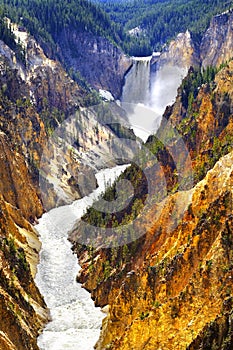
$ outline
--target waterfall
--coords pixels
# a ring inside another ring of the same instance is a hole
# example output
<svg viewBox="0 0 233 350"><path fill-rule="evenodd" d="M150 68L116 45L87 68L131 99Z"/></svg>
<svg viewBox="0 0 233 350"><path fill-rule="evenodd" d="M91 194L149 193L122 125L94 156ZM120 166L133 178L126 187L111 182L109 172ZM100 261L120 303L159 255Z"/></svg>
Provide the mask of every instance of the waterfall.
<svg viewBox="0 0 233 350"><path fill-rule="evenodd" d="M156 71L151 73L150 79L151 83L150 98L150 106L158 115L162 116L167 106L175 102L175 99L177 95L177 90L181 83L183 78L187 73L187 69L179 67L175 65L161 65Z"/></svg>
<svg viewBox="0 0 233 350"><path fill-rule="evenodd" d="M155 116L148 117L148 112L150 115L151 111L145 109L149 106L150 98L150 63L152 56L148 57L133 57L133 65L128 73L125 78L125 83L122 91L121 104L122 108L126 111L128 115L128 119L136 135L145 141L151 132L152 130L151 120L154 120ZM146 117L141 115L146 113L147 115Z"/></svg>
<svg viewBox="0 0 233 350"><path fill-rule="evenodd" d="M141 103L145 105L149 104L150 88L150 64L151 56L147 57L139 58L133 57L133 65L128 73L125 78L125 84L123 88L121 101L124 103Z"/></svg>
<svg viewBox="0 0 233 350"><path fill-rule="evenodd" d="M182 80L187 73L187 68L183 68L172 64L161 64L158 57L155 71L151 70L152 55L148 57L140 58L133 58L133 65L131 69L125 77L125 84L123 88L121 102L122 107L127 111L129 121L136 135L145 141L149 135L156 132L160 124L162 116L166 107L174 102L177 94L177 90Z"/></svg>

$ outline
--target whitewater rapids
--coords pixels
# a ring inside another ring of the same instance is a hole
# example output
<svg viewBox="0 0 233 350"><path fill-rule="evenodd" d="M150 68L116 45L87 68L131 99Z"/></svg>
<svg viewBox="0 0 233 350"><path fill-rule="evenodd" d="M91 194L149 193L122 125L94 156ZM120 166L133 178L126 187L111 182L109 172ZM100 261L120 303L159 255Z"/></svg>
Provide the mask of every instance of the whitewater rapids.
<svg viewBox="0 0 233 350"><path fill-rule="evenodd" d="M92 205L93 201L99 197L101 193L105 190L106 186L112 182L123 172L127 165L123 165L108 169L102 170L96 174L96 177L99 187L88 196L76 201L72 204L53 209L43 215L36 226L42 246L36 279L36 283L50 311L52 321L48 323L43 332L38 338L38 345L41 350L92 350L99 337L102 321L105 315L100 308L96 308L88 292L81 287L76 281L76 277L80 268L77 257L72 251L70 242L68 240L68 233L72 228L75 223L85 212L87 208Z"/></svg>

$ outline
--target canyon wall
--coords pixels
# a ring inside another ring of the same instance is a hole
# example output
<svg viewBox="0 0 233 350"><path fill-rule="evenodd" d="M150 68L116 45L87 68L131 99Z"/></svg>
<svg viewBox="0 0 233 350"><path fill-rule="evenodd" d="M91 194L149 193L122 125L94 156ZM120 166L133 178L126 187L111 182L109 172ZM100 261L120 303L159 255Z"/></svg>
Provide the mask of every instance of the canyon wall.
<svg viewBox="0 0 233 350"><path fill-rule="evenodd" d="M0 151L1 155L0 164L1 173L0 204L0 236L1 291L0 295L1 313L1 323L0 344L2 350L25 349L37 349L36 338L39 332L48 318L48 313L44 302L33 280L38 262L38 255L40 247L40 243L32 224L36 218L42 215L43 211L42 206L32 182L23 156L14 149L6 134L1 131L0 136Z"/></svg>
<svg viewBox="0 0 233 350"><path fill-rule="evenodd" d="M233 35L232 31L233 19L233 12L231 11L214 17L211 22L209 28L204 35L202 41L200 49L200 55L203 67L212 66L218 66L222 63L226 62L232 58L233 46Z"/></svg>
<svg viewBox="0 0 233 350"><path fill-rule="evenodd" d="M70 28L65 28L60 34L57 41L61 51L61 55L62 59L68 67L79 71L81 75L90 85L98 90L101 89L106 90L111 92L115 99L119 99L121 95L124 81L124 77L126 73L132 65L132 60L123 53L122 50L105 38L84 32L80 33Z"/></svg>
<svg viewBox="0 0 233 350"><path fill-rule="evenodd" d="M186 349L230 349L232 345L231 319L232 315L232 204L232 165L233 155L232 150L233 130L232 126L233 92L231 81L233 70L233 61L230 61L212 80L202 84L196 91L191 99L189 82L194 82L198 75L191 69L178 92L175 104L166 110L162 124L168 121L177 129L189 152L192 172L192 182L186 186L181 179L177 182L177 165L167 156L179 148L179 159L185 161L185 154L177 139L170 134L165 135L165 139L171 140L166 145L166 150L160 141L164 130L162 125L158 133L158 138L151 136L146 146L155 151L167 181L168 196L160 202L152 202L150 206L144 208L141 220L139 211L139 224L132 225L130 233L135 240L123 246L111 246L105 249L97 248L92 250L79 244L82 233L82 227L78 226L71 236L82 267L78 280L90 291L97 304L103 306L108 305L109 312L103 324L102 334L95 349ZM146 233L139 237L134 229L139 230L141 225L146 228ZM161 170L153 176L155 186L161 178ZM128 209L124 219L132 220ZM111 227L111 219L106 226Z"/></svg>
<svg viewBox="0 0 233 350"><path fill-rule="evenodd" d="M148 146L156 150L168 183L169 194L159 218L155 220L157 205L152 206L143 220L152 224L145 235L139 238L135 244L111 250L99 249L90 253L86 248L78 246L78 231L72 238L83 268L78 278L91 293L97 305L109 305L109 311L97 349L170 349L186 347L190 349L218 349L225 350L232 346L232 282L232 144L233 136L232 121L233 99L232 82L233 66L231 61L209 82L199 85L195 96L185 95L185 84L178 91L177 102L166 110L164 117L177 127L190 153L193 171L193 186L178 192L177 173L168 151L162 148L153 136L148 141ZM116 156L110 157L109 146L114 136L126 132L133 138L132 132L120 128L114 129L103 117L103 110L93 110L83 113L84 107L96 100L91 91L71 79L60 63L48 57L37 42L22 29L15 27L14 32L21 40L26 52L25 62L19 61L15 53L4 43L0 41L0 169L2 181L0 187L0 221L1 303L0 345L2 350L37 349L36 338L49 316L44 303L32 279L35 275L40 245L37 235L32 225L42 214L44 210L71 201L83 195L77 185L80 173L82 185L90 191L96 184L92 170L115 164ZM103 38L75 33L68 28L59 38L61 60L66 60L69 68L77 68L86 80L97 89L108 89L116 97L120 96L125 72L131 67L131 61L117 48ZM204 67L210 64L219 65L232 57L231 32L232 14L228 13L214 18L209 29L203 38L199 54ZM176 65L198 65L198 57L188 31L169 46ZM59 133L53 140L51 136L66 119L68 130L76 130L71 139L71 148L63 148ZM119 159L137 150L130 148L122 150ZM165 65L170 58L164 54L161 59ZM124 125L125 116L118 110L120 119ZM190 69L188 79L192 79L195 72ZM49 138L53 141L47 149L45 144ZM42 179L39 172L42 164L43 170ZM58 193L56 183L62 192ZM85 182L88 177L91 184ZM114 114L117 108L114 104Z"/></svg>
<svg viewBox="0 0 233 350"><path fill-rule="evenodd" d="M193 40L192 36L188 30L184 33L181 33L164 48L159 58L152 60L152 66L154 65L156 69L158 69L166 65L176 66L187 71L192 66L202 65L204 69L210 66L215 66L217 67L225 63L232 58L233 48L232 28L233 22L233 12L231 10L221 14L214 16L210 23L209 27L202 37L200 44Z"/></svg>
<svg viewBox="0 0 233 350"><path fill-rule="evenodd" d="M162 67L167 66L173 66L178 67L182 69L187 72L190 66L194 66L198 65L200 61L198 49L194 44L190 33L188 30L184 33L179 33L176 39L171 41L169 45L166 46L159 57L156 65L158 70Z"/></svg>
<svg viewBox="0 0 233 350"><path fill-rule="evenodd" d="M40 247L39 237L33 226L46 209L69 202L84 195L77 184L88 192L96 187L95 173L100 166L115 165L116 160L107 150L111 149L110 143L115 148L114 142L115 132L101 117L103 115L94 108L90 111L86 111L85 107L95 101L95 97L90 90L83 87L72 80L59 62L49 58L35 39L22 28L12 25L17 41L19 38L25 51L25 61L20 60L15 53L4 42L0 41L0 170L1 175L0 194L0 262L1 266L0 301L1 312L0 333L0 346L2 350L37 349L36 338L49 318L48 310L34 282ZM51 140L54 133L63 123L67 125L68 138L72 134L71 140L66 140L67 134L58 134ZM60 197L56 187L58 178L62 193ZM67 143L66 147L61 147L62 137ZM89 153L93 148L93 155ZM86 154L86 161L82 161ZM113 108L118 108L113 104Z"/></svg>

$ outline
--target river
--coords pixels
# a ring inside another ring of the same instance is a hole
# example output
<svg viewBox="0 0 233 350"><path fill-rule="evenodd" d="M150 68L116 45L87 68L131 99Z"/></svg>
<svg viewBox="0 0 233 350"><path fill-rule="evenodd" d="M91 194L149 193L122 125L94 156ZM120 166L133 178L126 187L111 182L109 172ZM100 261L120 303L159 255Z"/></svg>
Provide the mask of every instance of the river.
<svg viewBox="0 0 233 350"><path fill-rule="evenodd" d="M42 248L40 252L40 261L35 281L47 305L50 310L52 321L48 323L42 334L38 338L38 345L41 350L92 350L99 337L102 320L105 316L100 309L95 307L89 293L76 282L76 276L80 268L78 264L77 256L72 253L71 245L67 239L69 230L71 230L75 222L83 215L86 210L100 195L104 190L108 184L115 180L128 165L125 165L99 171L96 176L99 187L89 195L68 205L53 209L43 215L36 227L42 243Z"/></svg>
<svg viewBox="0 0 233 350"><path fill-rule="evenodd" d="M114 180L128 165L103 170L97 173L96 177L99 187L89 195L69 205L56 208L43 215L36 227L42 243L42 248L40 254L40 261L36 278L36 282L50 311L52 321L48 323L42 334L38 338L38 345L41 350L92 350L99 337L102 321L105 316L100 309L95 307L89 293L82 288L76 281L76 276L80 268L77 258L72 252L71 245L67 239L69 232L77 220L81 218L85 211L104 190L107 183ZM122 103L127 110L127 103L130 111L133 103L134 114L129 114L129 120L136 134L144 140L158 127L163 112L168 103L171 103L174 98L183 73L179 69L166 67L152 75L150 71L150 58L135 59L133 67L126 77L126 82L123 90Z"/></svg>

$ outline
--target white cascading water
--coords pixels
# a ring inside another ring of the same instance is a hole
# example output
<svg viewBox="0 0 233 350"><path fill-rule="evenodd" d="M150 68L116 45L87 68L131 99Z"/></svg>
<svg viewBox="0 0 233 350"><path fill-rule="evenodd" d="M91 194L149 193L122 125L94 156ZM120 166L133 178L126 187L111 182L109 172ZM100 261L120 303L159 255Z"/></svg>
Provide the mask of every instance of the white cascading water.
<svg viewBox="0 0 233 350"><path fill-rule="evenodd" d="M149 135L156 132L159 126L161 119L166 107L170 104L173 103L177 94L177 90L183 78L187 73L187 68L181 68L177 66L167 65L163 65L156 72L151 72L151 62L152 56L147 57L137 58L133 58L133 65L131 69L125 77L125 84L123 88L121 101L122 103L122 107L127 110L129 121L136 135L140 137L145 141ZM132 114L132 109L129 104L134 104L134 109Z"/></svg>
<svg viewBox="0 0 233 350"><path fill-rule="evenodd" d="M52 321L48 323L42 334L38 338L38 345L41 350L92 350L100 334L101 323L105 315L101 312L100 308L95 308L94 303L91 299L90 294L81 287L76 281L76 277L80 267L78 264L77 256L72 253L71 246L68 240L68 233L72 228L75 223L85 212L87 208L92 205L93 201L99 197L109 183L115 180L125 169L128 165L103 170L95 174L99 187L89 195L68 205L53 209L43 215L36 227L42 243L42 248L40 254L40 261L35 281L47 305L50 310Z"/></svg>
<svg viewBox="0 0 233 350"><path fill-rule="evenodd" d="M137 57L133 58L133 65L132 67L126 76L121 98L122 102L127 103L132 103L136 104L139 103L146 104L149 102L150 80L150 64L151 56L147 57L141 57L137 58Z"/></svg>
<svg viewBox="0 0 233 350"><path fill-rule="evenodd" d="M177 90L180 85L182 80L187 73L187 68L183 68L176 66L168 65L164 65L156 71L151 74L151 79L150 98L149 105L158 115L162 116L166 107L174 102L177 94Z"/></svg>

